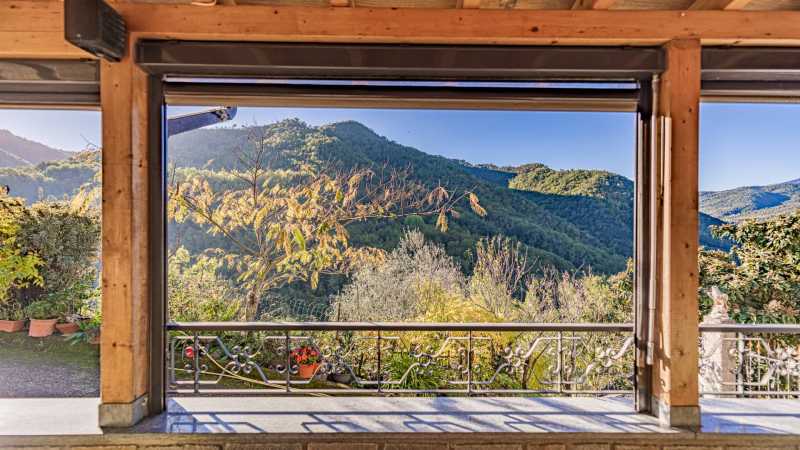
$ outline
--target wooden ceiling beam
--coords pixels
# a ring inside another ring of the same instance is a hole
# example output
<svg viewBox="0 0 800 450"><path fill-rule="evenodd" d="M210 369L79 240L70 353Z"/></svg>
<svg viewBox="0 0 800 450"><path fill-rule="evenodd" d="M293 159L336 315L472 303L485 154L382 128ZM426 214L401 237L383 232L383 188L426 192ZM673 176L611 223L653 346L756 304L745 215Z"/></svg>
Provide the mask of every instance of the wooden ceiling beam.
<svg viewBox="0 0 800 450"><path fill-rule="evenodd" d="M751 2L751 0L695 0L688 9L691 10L741 10L745 8L745 6Z"/></svg>
<svg viewBox="0 0 800 450"><path fill-rule="evenodd" d="M463 44L550 45L659 45L675 39L700 38L705 45L800 45L800 12L788 11L604 11L448 9L429 9L276 7L245 5L233 7L198 8L189 5L116 3L115 7L122 13L134 38L139 37L163 39L310 42L339 42Z"/></svg>
<svg viewBox="0 0 800 450"><path fill-rule="evenodd" d="M92 56L65 41L63 25L63 2L57 1L18 1L0 0L0 58L32 58L63 59L92 58Z"/></svg>
<svg viewBox="0 0 800 450"><path fill-rule="evenodd" d="M800 45L800 11L615 11L499 10L469 9L481 0L462 0L465 9L421 9L274 7L255 5L222 6L203 8L187 5L115 3L114 7L122 13L135 37L182 39L216 39L220 40L406 43L542 45L657 45L674 39L699 38L706 45ZM0 58L39 58L62 59L92 58L93 57L63 40L63 3L59 1L0 0ZM741 7L742 0L725 0L723 7Z"/></svg>
<svg viewBox="0 0 800 450"><path fill-rule="evenodd" d="M575 0L571 8L573 10L604 10L608 9L615 4L618 0Z"/></svg>

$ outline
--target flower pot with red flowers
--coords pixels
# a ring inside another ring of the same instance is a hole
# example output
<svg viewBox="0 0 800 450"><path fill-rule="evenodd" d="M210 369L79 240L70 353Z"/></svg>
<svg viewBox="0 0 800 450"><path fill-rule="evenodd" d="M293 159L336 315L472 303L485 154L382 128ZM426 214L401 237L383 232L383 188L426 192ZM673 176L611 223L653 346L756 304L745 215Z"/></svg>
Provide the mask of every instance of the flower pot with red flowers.
<svg viewBox="0 0 800 450"><path fill-rule="evenodd" d="M30 304L24 309L30 319L29 336L34 337L46 337L52 335L55 330L55 326L58 321L59 311L51 302L40 300Z"/></svg>
<svg viewBox="0 0 800 450"><path fill-rule="evenodd" d="M292 360L298 365L298 376L305 379L310 379L315 375L320 365L321 358L319 350L311 346L302 346L293 350L290 353Z"/></svg>
<svg viewBox="0 0 800 450"><path fill-rule="evenodd" d="M21 307L17 302L0 303L0 332L17 332L24 329L25 321L23 309Z"/></svg>

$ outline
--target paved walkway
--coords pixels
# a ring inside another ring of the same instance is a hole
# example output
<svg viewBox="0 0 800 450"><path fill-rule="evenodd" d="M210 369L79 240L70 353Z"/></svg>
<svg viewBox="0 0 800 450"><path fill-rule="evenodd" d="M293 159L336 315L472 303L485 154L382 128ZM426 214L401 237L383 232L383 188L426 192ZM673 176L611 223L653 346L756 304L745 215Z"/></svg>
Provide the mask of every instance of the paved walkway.
<svg viewBox="0 0 800 450"><path fill-rule="evenodd" d="M103 432L98 426L98 414L99 398L27 398L23 399L0 399L0 436L7 435L74 435L99 434Z"/></svg>
<svg viewBox="0 0 800 450"><path fill-rule="evenodd" d="M622 398L479 398L443 397L429 398L398 397L392 398L370 397L279 397L252 399L232 398L195 398L172 398L165 420L151 425L171 432L250 433L328 433L332 432L359 433L367 432L390 433L417 432L654 432L661 431L655 418L634 413L630 400Z"/></svg>
<svg viewBox="0 0 800 450"><path fill-rule="evenodd" d="M62 397L99 397L99 356L97 347L82 343L73 345L62 336L56 335L45 338L31 338L22 333L0 333L0 398Z"/></svg>
<svg viewBox="0 0 800 450"><path fill-rule="evenodd" d="M129 432L138 433L299 433L304 434L335 433L465 433L478 432L505 433L670 433L674 431L660 428L654 418L634 413L629 399L619 398L455 398L299 397L228 398L179 398L169 400L169 413L147 421ZM99 398L78 399L0 399L0 435L89 434L99 434L103 432L96 426ZM702 403L703 415L703 433L791 434L800 435L800 400L703 399Z"/></svg>

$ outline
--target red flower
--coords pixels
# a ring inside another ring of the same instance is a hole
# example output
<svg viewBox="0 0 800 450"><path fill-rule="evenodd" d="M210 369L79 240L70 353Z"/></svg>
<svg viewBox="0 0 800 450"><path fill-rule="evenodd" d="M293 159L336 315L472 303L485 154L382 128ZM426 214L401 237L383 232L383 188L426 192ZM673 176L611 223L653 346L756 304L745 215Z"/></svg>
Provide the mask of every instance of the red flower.
<svg viewBox="0 0 800 450"><path fill-rule="evenodd" d="M185 357L189 359L193 359L195 355L194 348L192 347L186 347L184 351L184 353Z"/></svg>
<svg viewBox="0 0 800 450"><path fill-rule="evenodd" d="M319 351L314 348L310 346L303 346L292 350L290 353L291 358L299 365L309 365L317 363L320 359L320 355Z"/></svg>

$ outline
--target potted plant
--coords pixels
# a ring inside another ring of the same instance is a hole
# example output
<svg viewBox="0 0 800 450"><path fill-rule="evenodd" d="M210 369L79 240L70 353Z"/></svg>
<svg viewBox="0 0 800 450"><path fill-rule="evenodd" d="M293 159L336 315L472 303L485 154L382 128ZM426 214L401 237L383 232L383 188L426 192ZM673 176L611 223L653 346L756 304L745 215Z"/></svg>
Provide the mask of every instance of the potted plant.
<svg viewBox="0 0 800 450"><path fill-rule="evenodd" d="M291 351L291 357L298 366L298 375L302 378L309 379L313 377L320 365L320 352L315 348L311 346L301 346Z"/></svg>
<svg viewBox="0 0 800 450"><path fill-rule="evenodd" d="M44 337L52 335L55 330L55 326L58 320L59 313L57 306L48 301L41 300L30 303L24 310L30 319L29 336L34 337Z"/></svg>
<svg viewBox="0 0 800 450"><path fill-rule="evenodd" d="M78 315L75 314L64 317L64 322L59 321L55 326L58 332L63 335L70 335L75 333L80 330L80 322L83 318Z"/></svg>
<svg viewBox="0 0 800 450"><path fill-rule="evenodd" d="M99 314L97 314L92 317L81 321L77 324L79 329L77 332L68 335L66 338L71 344L86 343L94 345L98 345L100 342L100 335L101 319Z"/></svg>
<svg viewBox="0 0 800 450"><path fill-rule="evenodd" d="M24 314L21 305L17 302L9 301L4 303L0 303L0 331L7 332L17 332L23 330L25 323Z"/></svg>
<svg viewBox="0 0 800 450"><path fill-rule="evenodd" d="M58 305L60 310L59 321L56 325L56 329L63 335L69 335L78 332L80 329L79 323L85 319L80 313L84 308L92 296L97 290L92 287L92 280L91 273L89 273L70 285L47 295L46 299L53 304Z"/></svg>

